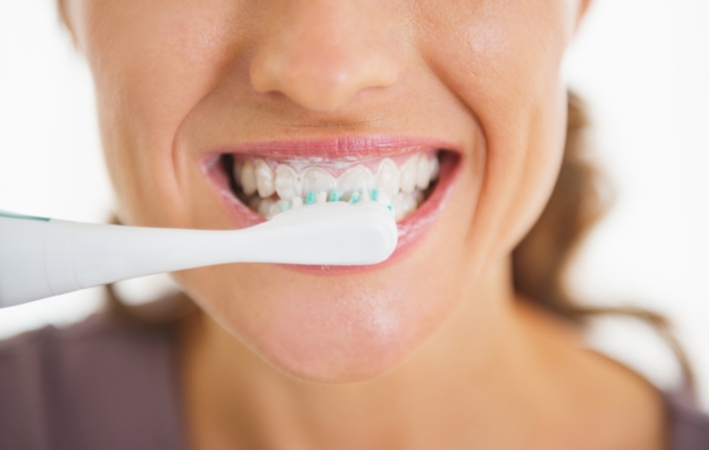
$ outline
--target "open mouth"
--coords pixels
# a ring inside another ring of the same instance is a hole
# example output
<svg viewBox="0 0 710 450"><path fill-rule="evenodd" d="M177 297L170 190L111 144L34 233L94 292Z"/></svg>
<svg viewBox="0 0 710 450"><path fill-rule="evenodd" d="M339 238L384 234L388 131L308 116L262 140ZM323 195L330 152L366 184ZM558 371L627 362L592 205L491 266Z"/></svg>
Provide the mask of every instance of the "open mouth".
<svg viewBox="0 0 710 450"><path fill-rule="evenodd" d="M396 260L396 255L403 255L426 235L443 210L461 167L461 153L451 144L435 140L381 136L356 136L318 140L261 142L236 144L218 148L203 157L200 164L201 170L214 190L232 223L237 229L252 226L292 208L307 208L310 204L336 201L347 202L378 201L390 207L397 221L399 240L394 254L388 261ZM320 266L315 269L306 266L298 270L315 270L319 273L341 273L344 267L326 270ZM356 270L365 270L361 265Z"/></svg>
<svg viewBox="0 0 710 450"><path fill-rule="evenodd" d="M232 194L250 209L264 218L269 219L283 212L317 203L377 201L387 206L393 213L397 221L403 220L417 210L435 190L439 176L443 151L423 151L407 154L353 160L293 157L279 159L229 153L220 155L220 165L226 175Z"/></svg>

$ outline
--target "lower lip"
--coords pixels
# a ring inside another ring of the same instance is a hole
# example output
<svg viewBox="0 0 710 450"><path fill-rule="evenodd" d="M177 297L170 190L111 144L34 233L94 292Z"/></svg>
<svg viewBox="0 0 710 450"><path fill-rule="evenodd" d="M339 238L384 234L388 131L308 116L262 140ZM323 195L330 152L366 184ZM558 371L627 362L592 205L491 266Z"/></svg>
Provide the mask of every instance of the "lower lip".
<svg viewBox="0 0 710 450"><path fill-rule="evenodd" d="M399 235L397 247L391 256L385 261L376 265L353 266L325 266L276 264L284 268L310 274L329 275L347 274L379 269L394 263L414 248L424 237L431 228L439 216L445 205L459 171L460 156L452 152L446 152L446 156L442 158L439 175L439 179L433 192L416 211L397 224ZM228 177L222 166L219 155L206 159L202 165L203 171L210 183L215 189L224 208L230 220L237 229L254 226L266 220L238 200L231 190Z"/></svg>

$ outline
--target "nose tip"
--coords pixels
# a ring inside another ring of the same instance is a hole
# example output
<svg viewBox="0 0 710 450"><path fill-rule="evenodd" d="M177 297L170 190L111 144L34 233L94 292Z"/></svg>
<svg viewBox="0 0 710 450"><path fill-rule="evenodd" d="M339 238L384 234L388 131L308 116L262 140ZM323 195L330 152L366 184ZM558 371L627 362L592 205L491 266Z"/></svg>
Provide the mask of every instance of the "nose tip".
<svg viewBox="0 0 710 450"><path fill-rule="evenodd" d="M299 59L291 58L285 55L272 55L255 62L251 69L252 86L260 93L280 92L302 107L317 111L326 111L339 109L347 104L356 93L368 88L383 88L393 85L398 78L398 72L389 61L369 55L363 55L362 59L350 60L344 55L335 55L328 61L315 62L312 57Z"/></svg>
<svg viewBox="0 0 710 450"><path fill-rule="evenodd" d="M260 93L279 92L295 103L310 110L321 111L336 110L345 106L360 92L370 88L385 88L394 85L400 76L400 67L394 51L381 37L383 28L376 25L377 21L372 18L356 18L342 10L330 15L327 11L309 12L302 14L291 14L288 19L280 21L279 26L265 37L263 44L258 47L250 66L250 77L253 88ZM313 17L320 17L318 23L313 24Z"/></svg>

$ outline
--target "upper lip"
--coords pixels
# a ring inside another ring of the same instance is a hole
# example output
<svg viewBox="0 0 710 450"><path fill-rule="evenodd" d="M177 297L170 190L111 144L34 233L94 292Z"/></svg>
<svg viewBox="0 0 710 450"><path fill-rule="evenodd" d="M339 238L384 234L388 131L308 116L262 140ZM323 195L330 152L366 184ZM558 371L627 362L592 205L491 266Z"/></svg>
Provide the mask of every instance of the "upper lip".
<svg viewBox="0 0 710 450"><path fill-rule="evenodd" d="M326 138L303 140L287 140L252 142L238 143L221 146L210 153L214 156L221 154L245 154L267 158L280 159L311 158L315 157L324 160L350 160L355 161L368 158L435 150L442 150L457 151L453 145L440 139L421 137L377 135L364 135L362 136L342 136Z"/></svg>

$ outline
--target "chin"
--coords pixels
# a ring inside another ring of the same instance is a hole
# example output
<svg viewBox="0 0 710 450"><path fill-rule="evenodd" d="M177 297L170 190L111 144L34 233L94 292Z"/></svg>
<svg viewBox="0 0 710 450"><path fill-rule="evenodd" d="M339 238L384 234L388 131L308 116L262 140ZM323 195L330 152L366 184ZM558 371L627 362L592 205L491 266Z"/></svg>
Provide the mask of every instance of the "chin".
<svg viewBox="0 0 710 450"><path fill-rule="evenodd" d="M199 282L188 275L180 284L205 287L190 294L210 316L256 355L278 370L303 380L325 383L346 383L370 380L388 373L403 363L436 329L440 328L455 307L441 299L433 301L448 282L442 277L430 285L415 284L414 280L425 276L421 264L418 269L406 264L396 264L383 270L322 276L269 265L251 265L247 268L230 266L198 269L215 280L235 279L233 285L218 292L208 287L217 285L202 278Z"/></svg>
<svg viewBox="0 0 710 450"><path fill-rule="evenodd" d="M372 289L362 288L358 290L337 289L337 294L331 291L319 292L311 290L285 300L280 313L273 314L263 335L259 352L276 367L296 377L316 382L355 382L376 378L397 367L418 344L417 336L422 334L422 323L413 316L412 299L397 298L397 293L386 289Z"/></svg>

